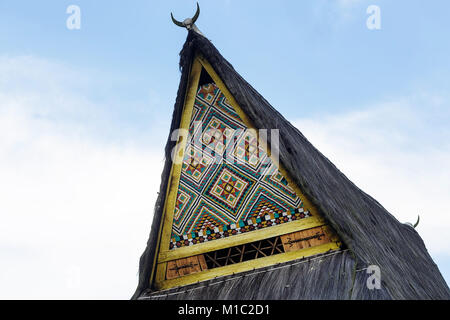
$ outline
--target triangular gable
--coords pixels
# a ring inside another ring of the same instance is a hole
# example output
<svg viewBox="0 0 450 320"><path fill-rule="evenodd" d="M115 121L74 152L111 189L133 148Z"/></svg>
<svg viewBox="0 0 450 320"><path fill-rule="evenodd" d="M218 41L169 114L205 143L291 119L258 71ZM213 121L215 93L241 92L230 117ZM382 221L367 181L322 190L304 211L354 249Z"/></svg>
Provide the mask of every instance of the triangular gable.
<svg viewBox="0 0 450 320"><path fill-rule="evenodd" d="M255 286L255 277L228 276L224 279L231 280L228 286L214 286L210 284L219 284L223 280L212 280L190 288L203 290L168 291L170 298L224 299L228 297L240 299L288 298L299 299L316 299L322 297L329 299L378 299L382 298L399 299L448 299L450 292L446 283L426 249L422 239L413 228L398 221L374 199L362 191L341 172L266 100L247 82L243 79L208 39L191 30L180 54L181 78L172 119L171 131L180 127L182 113L186 105L194 68L191 67L195 51L202 52L233 95L230 99L220 81L214 80L233 104L233 96L257 128L280 128L280 161L303 192L311 202L317 207L345 244L351 254L344 253L339 261L328 255L307 261L316 261L313 265L294 262L283 265L305 266L294 270L289 266L290 272L295 272L294 277L286 277L281 268L268 268L271 272L262 273L258 271L258 282L271 284L277 293L266 295L257 286L250 290L241 290L242 286ZM202 253L197 256L171 260L169 250L161 248L162 228L164 223L169 186L173 187L175 179L170 153L175 143L169 139L165 151L166 159L162 176L160 190L155 206L152 226L147 245L139 264L139 282L133 299L150 299L154 293L159 300L158 289L173 287L284 261L289 258L296 259L294 251L262 258L238 263L239 267L228 266L201 271L204 266L201 256L205 257L208 253ZM382 290L367 290L365 286L367 276L364 268L356 271L355 266L378 265L382 271ZM253 245L249 243L231 248L219 249L231 255ZM199 272L168 281L163 278L167 276L167 270L173 270L176 274L170 277L193 271ZM284 235L288 238L287 249L301 246L296 236ZM314 280L314 288L303 288L303 277ZM282 290L286 285L291 285L292 290ZM208 242L218 246L221 240ZM229 239L239 239L244 235L237 235ZM270 245L271 239L260 245ZM194 266L190 270L182 268L190 265ZM177 253L181 254L184 248L180 248ZM279 250L279 246L274 246L275 251ZM215 251L219 256L224 253ZM275 230L276 226L267 229Z"/></svg>
<svg viewBox="0 0 450 320"><path fill-rule="evenodd" d="M255 128L211 66L201 55L196 55L192 63L179 129L171 135L177 144L173 151L172 165L160 229L159 250L156 254L154 288L164 289L300 258L338 249L340 243L331 228L327 226L317 210L290 178L286 171L270 151L261 136L267 133Z"/></svg>

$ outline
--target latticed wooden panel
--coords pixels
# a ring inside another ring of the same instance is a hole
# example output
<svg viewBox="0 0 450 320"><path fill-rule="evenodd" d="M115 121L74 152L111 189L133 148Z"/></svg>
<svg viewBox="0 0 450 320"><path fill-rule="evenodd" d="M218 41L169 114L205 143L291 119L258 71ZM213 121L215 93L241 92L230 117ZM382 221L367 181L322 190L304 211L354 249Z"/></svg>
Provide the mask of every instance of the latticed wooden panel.
<svg viewBox="0 0 450 320"><path fill-rule="evenodd" d="M281 253L284 253L283 245L279 236L273 238L233 247L220 250L204 254L207 265L209 269L220 267L260 258L270 256Z"/></svg>

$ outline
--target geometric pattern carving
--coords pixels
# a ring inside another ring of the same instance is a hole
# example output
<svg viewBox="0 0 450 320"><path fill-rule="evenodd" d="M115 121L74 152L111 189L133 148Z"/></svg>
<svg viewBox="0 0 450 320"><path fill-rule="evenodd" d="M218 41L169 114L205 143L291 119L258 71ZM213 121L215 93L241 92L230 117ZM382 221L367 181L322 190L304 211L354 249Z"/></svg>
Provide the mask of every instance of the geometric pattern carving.
<svg viewBox="0 0 450 320"><path fill-rule="evenodd" d="M235 208L238 201L243 197L244 191L250 189L246 187L250 184L232 172L225 168L220 174L214 184L213 184L209 193L217 199L217 200L222 201L231 208Z"/></svg>
<svg viewBox="0 0 450 320"><path fill-rule="evenodd" d="M184 156L175 208L170 247L172 249L218 239L308 217L310 213L304 210L302 201L291 187L259 143L255 132L248 129L239 116L216 85L212 83L201 86L197 93L189 129L189 135Z"/></svg>

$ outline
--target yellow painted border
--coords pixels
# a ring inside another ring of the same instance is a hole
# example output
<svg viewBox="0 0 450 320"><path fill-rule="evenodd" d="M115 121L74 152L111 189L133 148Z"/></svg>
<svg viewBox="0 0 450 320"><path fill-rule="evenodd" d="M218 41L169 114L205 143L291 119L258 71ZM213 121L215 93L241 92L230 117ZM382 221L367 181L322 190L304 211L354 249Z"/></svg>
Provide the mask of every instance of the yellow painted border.
<svg viewBox="0 0 450 320"><path fill-rule="evenodd" d="M188 132L200 78L202 67L197 58L194 58L189 75L188 84L181 118L179 128L185 131L178 130L178 134L175 155L168 182L166 193L166 199L164 205L158 240L158 250L155 255L155 260L153 264L152 274L149 281L153 280L154 271L156 266L156 282L165 279L166 268L166 264L159 264L155 266L156 259L160 251L165 251L169 250L170 241L173 221L174 207L178 190L179 181L181 175L182 161L187 140L183 134Z"/></svg>
<svg viewBox="0 0 450 320"><path fill-rule="evenodd" d="M334 242L329 243L313 247L266 257L217 268L212 269L189 275L175 279L156 282L156 287L161 290L187 285L211 279L216 277L230 275L235 273L247 271L272 265L311 256L322 253L325 253L331 250L339 250L339 244Z"/></svg>
<svg viewBox="0 0 450 320"><path fill-rule="evenodd" d="M168 186L169 193L166 199L165 207L165 211L163 223L163 229L160 250L164 251L169 250L171 235L172 231L173 217L180 178L181 176L182 164L187 140L187 136L191 119L196 97L198 85L202 68L198 59L194 59L189 79L189 86L188 88L179 128L179 132L175 155L173 158L173 168L170 183Z"/></svg>

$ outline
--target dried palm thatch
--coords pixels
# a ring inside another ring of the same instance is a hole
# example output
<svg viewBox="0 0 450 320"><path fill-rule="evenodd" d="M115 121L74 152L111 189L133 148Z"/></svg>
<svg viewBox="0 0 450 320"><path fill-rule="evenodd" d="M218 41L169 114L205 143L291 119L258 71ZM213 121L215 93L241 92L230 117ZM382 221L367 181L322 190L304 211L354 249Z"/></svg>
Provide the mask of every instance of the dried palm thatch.
<svg viewBox="0 0 450 320"><path fill-rule="evenodd" d="M304 137L302 133L290 123L267 102L251 85L246 82L222 56L209 40L191 30L180 54L181 79L172 120L171 132L179 127L190 67L195 53L199 50L213 67L242 109L257 128L276 128L280 130L280 160L294 181L338 234L348 249L337 253L319 256L312 259L288 262L283 264L207 281L158 293L152 290L150 277L156 250L157 239L170 171L172 165L170 153L175 143L169 139L165 150L166 160L159 195L155 207L153 223L147 246L140 260L139 283L133 299L150 299L450 299L450 291L438 268L430 256L421 238L413 227L401 223L375 200L356 186ZM366 285L367 275L365 271L368 265L378 265L381 270L381 290L369 290Z"/></svg>

